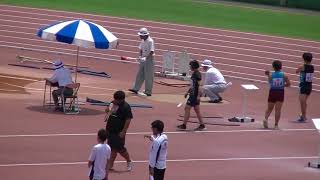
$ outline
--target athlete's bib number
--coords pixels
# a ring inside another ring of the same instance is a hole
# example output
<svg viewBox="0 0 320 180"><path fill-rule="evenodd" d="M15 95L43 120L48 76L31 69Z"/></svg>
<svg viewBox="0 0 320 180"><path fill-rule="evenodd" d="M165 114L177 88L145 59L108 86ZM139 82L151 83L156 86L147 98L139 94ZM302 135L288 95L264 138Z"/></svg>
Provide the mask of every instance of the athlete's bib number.
<svg viewBox="0 0 320 180"><path fill-rule="evenodd" d="M313 77L313 73L306 73L306 82L312 82Z"/></svg>
<svg viewBox="0 0 320 180"><path fill-rule="evenodd" d="M284 85L283 78L274 78L272 81L272 86L275 87L283 87Z"/></svg>

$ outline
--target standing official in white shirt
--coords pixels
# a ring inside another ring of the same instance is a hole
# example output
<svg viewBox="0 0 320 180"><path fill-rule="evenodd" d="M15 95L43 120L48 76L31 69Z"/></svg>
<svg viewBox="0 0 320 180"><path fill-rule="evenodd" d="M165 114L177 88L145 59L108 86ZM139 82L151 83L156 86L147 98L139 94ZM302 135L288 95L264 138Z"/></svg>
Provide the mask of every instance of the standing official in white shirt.
<svg viewBox="0 0 320 180"><path fill-rule="evenodd" d="M145 89L144 93L148 96L151 96L152 92L154 76L154 52L155 48L153 39L149 36L149 31L145 28L141 28L138 34L142 40L142 41L139 46L139 69L137 73L135 83L133 88L128 90L137 94L141 87L144 81L145 81Z"/></svg>
<svg viewBox="0 0 320 180"><path fill-rule="evenodd" d="M153 135L149 136L149 135L144 136L147 138L151 141L150 149L149 154L149 168L150 180L163 180L164 178L166 167L166 163L168 144L168 140L167 135L163 134L164 124L161 120L156 120L151 123L151 126L153 134Z"/></svg>
<svg viewBox="0 0 320 180"><path fill-rule="evenodd" d="M212 66L212 61L207 59L203 61L201 65L203 68L205 72L205 75L204 82L202 87L204 94L210 98L210 103L218 103L222 101L222 97L218 94L224 92L227 88L228 86L232 84L231 82L227 84L221 72L217 69Z"/></svg>

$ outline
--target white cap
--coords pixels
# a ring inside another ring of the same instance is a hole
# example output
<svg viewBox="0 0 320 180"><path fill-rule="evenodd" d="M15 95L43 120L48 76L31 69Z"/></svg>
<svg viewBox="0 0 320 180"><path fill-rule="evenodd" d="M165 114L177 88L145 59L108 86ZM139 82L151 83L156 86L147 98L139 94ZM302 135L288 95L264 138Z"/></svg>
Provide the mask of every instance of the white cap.
<svg viewBox="0 0 320 180"><path fill-rule="evenodd" d="M55 60L53 63L54 68L57 69L58 69L64 66L63 62L60 60Z"/></svg>
<svg viewBox="0 0 320 180"><path fill-rule="evenodd" d="M203 60L203 61L201 65L201 66L212 67L213 67L212 64L211 60L207 59Z"/></svg>
<svg viewBox="0 0 320 180"><path fill-rule="evenodd" d="M144 36L149 35L149 33L147 29L148 28L141 28L138 33L139 36Z"/></svg>

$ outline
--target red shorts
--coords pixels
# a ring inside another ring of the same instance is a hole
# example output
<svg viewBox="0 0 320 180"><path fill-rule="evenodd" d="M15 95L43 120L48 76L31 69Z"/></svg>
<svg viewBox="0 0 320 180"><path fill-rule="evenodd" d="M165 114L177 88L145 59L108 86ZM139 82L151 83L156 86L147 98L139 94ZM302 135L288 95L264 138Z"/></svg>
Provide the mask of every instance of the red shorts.
<svg viewBox="0 0 320 180"><path fill-rule="evenodd" d="M270 89L269 93L268 102L274 103L277 102L283 102L284 100L284 90L282 89Z"/></svg>

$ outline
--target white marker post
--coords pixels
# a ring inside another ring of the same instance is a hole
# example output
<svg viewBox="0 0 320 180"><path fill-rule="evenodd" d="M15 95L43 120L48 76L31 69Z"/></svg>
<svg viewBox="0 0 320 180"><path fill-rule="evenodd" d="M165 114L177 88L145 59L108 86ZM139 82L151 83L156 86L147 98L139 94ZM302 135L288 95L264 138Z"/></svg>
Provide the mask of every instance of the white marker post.
<svg viewBox="0 0 320 180"><path fill-rule="evenodd" d="M309 162L308 165L310 167L316 168L320 168L320 144L319 146L319 151L318 149L319 153L319 156L316 162ZM320 133L320 118L316 119L312 119L313 122L315 126L319 133Z"/></svg>
<svg viewBox="0 0 320 180"><path fill-rule="evenodd" d="M260 89L256 86L252 84L243 84L240 86L244 89L243 93L242 104L242 117L238 117L230 118L236 120L238 122L254 122L254 118L248 117L246 113L247 113L247 100L248 92L257 90Z"/></svg>

